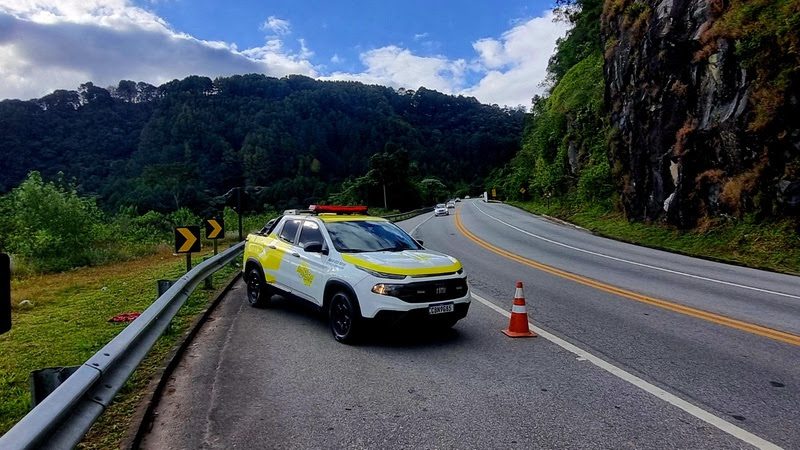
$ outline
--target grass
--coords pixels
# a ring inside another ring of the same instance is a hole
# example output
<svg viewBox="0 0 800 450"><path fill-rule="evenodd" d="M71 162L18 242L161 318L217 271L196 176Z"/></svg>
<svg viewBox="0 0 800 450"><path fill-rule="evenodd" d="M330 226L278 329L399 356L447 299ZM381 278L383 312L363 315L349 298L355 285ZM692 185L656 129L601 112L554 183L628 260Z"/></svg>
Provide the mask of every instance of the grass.
<svg viewBox="0 0 800 450"><path fill-rule="evenodd" d="M0 337L0 389L3 393L3 400L0 404L0 433L4 433L28 412L30 398L28 380L30 371L47 367L80 365L122 330L125 325L107 322L118 313L144 310L157 296L156 279L176 279L185 272L185 257L172 256L172 249L162 246L156 253L139 259L101 266L80 268L57 274L33 276L12 281L13 329ZM80 447L89 449L118 447L127 432L131 417L149 382L170 350L192 321L207 305L216 292L203 290L201 285L181 309L168 332L162 337L143 363L119 393L114 402L90 431ZM237 269L229 266L215 274L215 288L219 290ZM29 307L19 305L24 299L33 304ZM194 255L195 264L201 260L200 255ZM219 249L228 248L223 243ZM212 248L204 244L204 250Z"/></svg>
<svg viewBox="0 0 800 450"><path fill-rule="evenodd" d="M533 213L544 214L565 220L607 237L635 244L703 258L717 260L730 263L798 275L800 271L800 237L789 220L765 223L758 223L751 217L712 224L701 230L683 231L661 224L650 224L628 221L621 212L616 212L609 204L581 205L564 199L552 199L524 202L508 202L513 205Z"/></svg>

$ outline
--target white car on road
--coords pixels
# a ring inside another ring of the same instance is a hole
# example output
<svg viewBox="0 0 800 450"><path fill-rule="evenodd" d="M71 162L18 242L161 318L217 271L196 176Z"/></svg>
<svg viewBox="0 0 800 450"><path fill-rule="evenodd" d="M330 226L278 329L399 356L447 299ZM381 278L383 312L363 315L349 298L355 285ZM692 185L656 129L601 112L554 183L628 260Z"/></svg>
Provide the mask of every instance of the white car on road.
<svg viewBox="0 0 800 450"><path fill-rule="evenodd" d="M446 205L444 204L437 204L434 209L434 215L437 216L445 216L449 215L449 211Z"/></svg>

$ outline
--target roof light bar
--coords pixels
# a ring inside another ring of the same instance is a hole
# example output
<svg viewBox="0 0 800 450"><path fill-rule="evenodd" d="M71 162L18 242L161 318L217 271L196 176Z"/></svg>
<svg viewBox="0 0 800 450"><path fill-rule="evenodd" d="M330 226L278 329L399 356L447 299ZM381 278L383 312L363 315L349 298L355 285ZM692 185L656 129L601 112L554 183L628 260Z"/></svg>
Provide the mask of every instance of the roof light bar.
<svg viewBox="0 0 800 450"><path fill-rule="evenodd" d="M367 214L368 206L351 206L329 205L310 205L309 210L313 213L317 214L324 213L353 214Z"/></svg>

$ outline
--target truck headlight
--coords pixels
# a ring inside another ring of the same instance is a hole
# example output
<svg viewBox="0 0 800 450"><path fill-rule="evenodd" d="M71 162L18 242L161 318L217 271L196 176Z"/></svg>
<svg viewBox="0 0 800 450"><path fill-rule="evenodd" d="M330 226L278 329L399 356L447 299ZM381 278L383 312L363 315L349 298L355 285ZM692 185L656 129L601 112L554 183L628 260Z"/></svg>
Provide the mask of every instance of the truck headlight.
<svg viewBox="0 0 800 450"><path fill-rule="evenodd" d="M372 292L381 295L394 296L398 296L402 285L382 283L380 283L373 286Z"/></svg>

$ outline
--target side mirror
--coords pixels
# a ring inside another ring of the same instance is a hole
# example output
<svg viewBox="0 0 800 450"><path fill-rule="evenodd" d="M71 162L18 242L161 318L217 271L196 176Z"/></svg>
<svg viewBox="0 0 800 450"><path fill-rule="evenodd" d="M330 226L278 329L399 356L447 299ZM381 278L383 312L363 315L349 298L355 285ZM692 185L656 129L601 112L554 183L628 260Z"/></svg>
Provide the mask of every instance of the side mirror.
<svg viewBox="0 0 800 450"><path fill-rule="evenodd" d="M313 241L305 244L304 250L309 253L319 253L324 255L328 255L328 249L320 242Z"/></svg>

